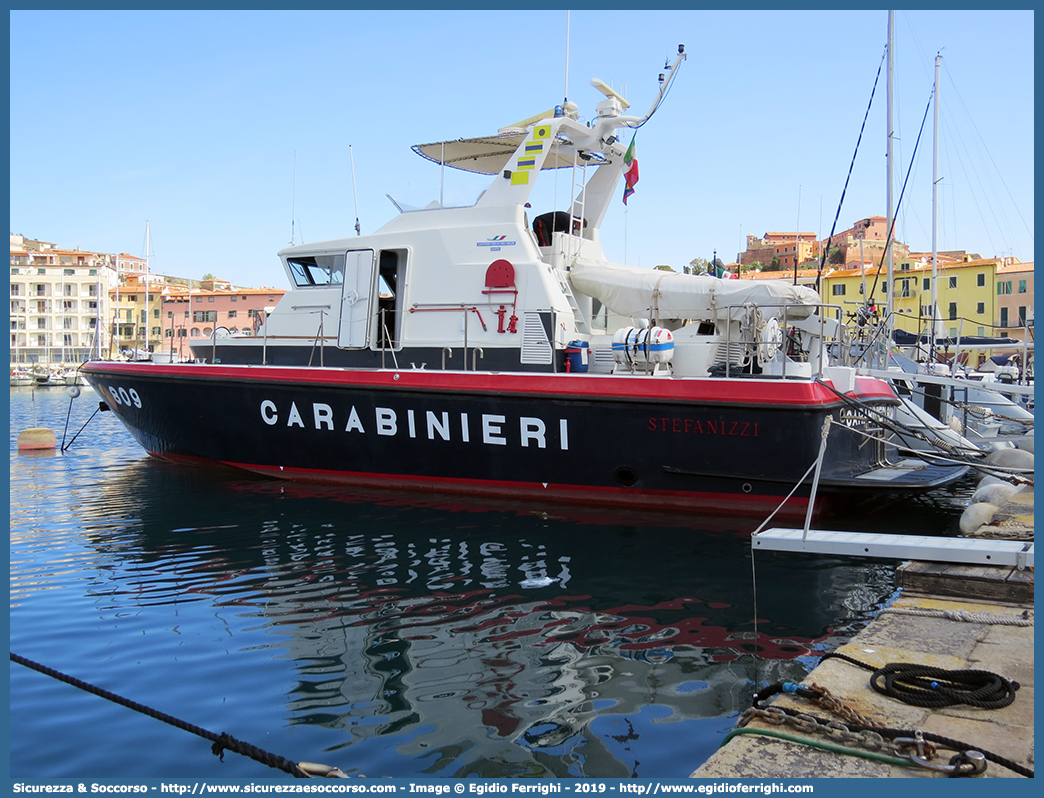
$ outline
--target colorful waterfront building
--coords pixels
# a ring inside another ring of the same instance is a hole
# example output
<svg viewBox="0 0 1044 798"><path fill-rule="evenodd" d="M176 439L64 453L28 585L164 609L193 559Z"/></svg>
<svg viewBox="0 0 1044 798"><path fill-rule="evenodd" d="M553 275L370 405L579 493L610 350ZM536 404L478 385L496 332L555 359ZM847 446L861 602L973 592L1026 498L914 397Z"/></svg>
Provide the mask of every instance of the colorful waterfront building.
<svg viewBox="0 0 1044 798"><path fill-rule="evenodd" d="M126 356L146 357L146 353L155 351L159 345L162 332L160 324L161 296L166 286L166 279L163 275L147 274L143 271L126 273L121 282L110 290L110 301L113 311L111 319L111 346L107 357Z"/></svg>
<svg viewBox="0 0 1044 798"><path fill-rule="evenodd" d="M226 280L208 279L195 284L182 286L169 285L161 297L162 337L162 349L174 353L176 358L189 357L191 353L187 345L189 341L210 338L215 332L236 335L253 335L263 320L265 312L271 310L286 291L269 287L253 288L236 287Z"/></svg>
<svg viewBox="0 0 1044 798"><path fill-rule="evenodd" d="M102 354L109 346L106 322L108 311L108 289L117 283L116 269L112 255L73 249L61 249L52 243L26 238L20 234L11 234L10 323L10 358L12 363L32 363L46 366L71 365Z"/></svg>
<svg viewBox="0 0 1044 798"><path fill-rule="evenodd" d="M996 271L996 279L997 335L1013 337L1022 341L1033 340L1034 303L1034 288L1033 263L1021 263L1009 257Z"/></svg>

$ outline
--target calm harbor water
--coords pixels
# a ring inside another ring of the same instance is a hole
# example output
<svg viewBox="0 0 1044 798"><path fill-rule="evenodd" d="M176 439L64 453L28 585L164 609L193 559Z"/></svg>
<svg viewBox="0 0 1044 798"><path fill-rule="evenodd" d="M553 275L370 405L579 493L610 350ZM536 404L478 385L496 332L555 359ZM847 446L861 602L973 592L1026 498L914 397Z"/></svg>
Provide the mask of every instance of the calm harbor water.
<svg viewBox="0 0 1044 798"><path fill-rule="evenodd" d="M294 485L222 471L176 467L148 458L111 413L98 413L64 454L17 454L16 435L28 426L50 427L70 439L99 405L90 388L73 402L63 389L11 389L10 651L213 732L224 732L279 756L328 764L367 777L685 777L714 751L748 703L756 682L803 677L822 654L860 630L895 593L891 563L758 552L755 564L758 607L755 623L749 536L759 519L679 518L512 506ZM12 663L10 667L10 770L12 777L183 777L291 779L234 752L217 759L206 740ZM969 486L916 503L850 519L845 528L954 534Z"/></svg>

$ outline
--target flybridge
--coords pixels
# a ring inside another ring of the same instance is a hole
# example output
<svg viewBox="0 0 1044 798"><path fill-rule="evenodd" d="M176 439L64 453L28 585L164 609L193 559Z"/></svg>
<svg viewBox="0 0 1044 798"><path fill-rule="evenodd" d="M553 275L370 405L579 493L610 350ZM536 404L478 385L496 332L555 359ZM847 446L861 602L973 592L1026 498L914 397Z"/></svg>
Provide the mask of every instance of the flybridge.
<svg viewBox="0 0 1044 798"><path fill-rule="evenodd" d="M644 117L623 115L630 103L601 80L595 79L590 83L606 97L596 107L596 117L588 126L579 122L577 105L566 103L502 129L493 136L416 145L412 149L423 157L445 166L497 177L478 201L477 206L524 205L542 169L581 168L587 165L598 166L596 173L573 201L571 212L574 218L586 220L589 227L595 230L600 226L624 167L625 148L616 134L620 128L636 128L648 121L661 104L686 57L681 44L674 62L665 68L669 76L660 75L660 88L652 105Z"/></svg>

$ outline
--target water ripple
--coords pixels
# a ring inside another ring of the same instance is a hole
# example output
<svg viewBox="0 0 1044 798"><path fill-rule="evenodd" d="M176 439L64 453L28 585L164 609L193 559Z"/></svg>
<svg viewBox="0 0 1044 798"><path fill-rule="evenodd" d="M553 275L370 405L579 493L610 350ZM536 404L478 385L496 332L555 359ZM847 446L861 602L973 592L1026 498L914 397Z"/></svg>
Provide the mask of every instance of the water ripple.
<svg viewBox="0 0 1044 798"><path fill-rule="evenodd" d="M15 452L16 431L29 425L61 429L70 405L63 392L13 392L11 417L10 638L13 651L211 729L222 729L265 748L372 776L685 776L709 754L750 698L756 666L760 679L802 678L819 652L837 645L864 625L895 592L891 567L836 558L758 555L760 617L755 625L750 590L749 527L734 518L662 523L646 518L572 519L559 508L517 507L307 486L250 478L237 473L175 467L146 457L110 412L97 414L67 453L28 457ZM178 733L132 718L95 698L75 696L26 669L11 668L11 775L82 778L92 775L258 777L256 764L228 756L220 763ZM943 498L923 512L944 531L959 513L959 501ZM72 405L70 429L79 429L96 405ZM96 740L84 729L105 729L104 740Z"/></svg>

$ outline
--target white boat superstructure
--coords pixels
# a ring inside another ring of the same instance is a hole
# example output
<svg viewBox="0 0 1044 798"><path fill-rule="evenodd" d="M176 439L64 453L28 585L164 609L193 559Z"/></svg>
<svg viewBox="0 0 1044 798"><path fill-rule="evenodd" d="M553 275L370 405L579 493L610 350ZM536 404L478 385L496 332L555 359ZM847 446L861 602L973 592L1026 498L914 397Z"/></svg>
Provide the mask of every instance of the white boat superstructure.
<svg viewBox="0 0 1044 798"><path fill-rule="evenodd" d="M840 335L839 312L824 312L827 323L799 324L821 311L816 291L784 281L743 281L635 267L611 262L602 249L599 231L625 170L626 147L620 131L640 126L656 111L685 56L682 47L647 115L626 115L627 101L599 81L591 81L604 96L591 123L582 122L571 102L500 130L497 135L415 146L414 151L438 164L490 176L493 180L472 207L444 207L436 202L423 209L403 211L373 234L289 247L278 253L293 287L271 311L254 337L216 332L212 338L192 345L195 358L212 363L557 372L573 368L566 355L572 346L582 347L593 372L623 370L704 378L720 368L757 373L772 370L790 377L819 375L828 362L808 340L823 334ZM573 169L574 194L566 211L551 211L530 218L529 200L542 169ZM804 353L787 364L787 353Z"/></svg>

